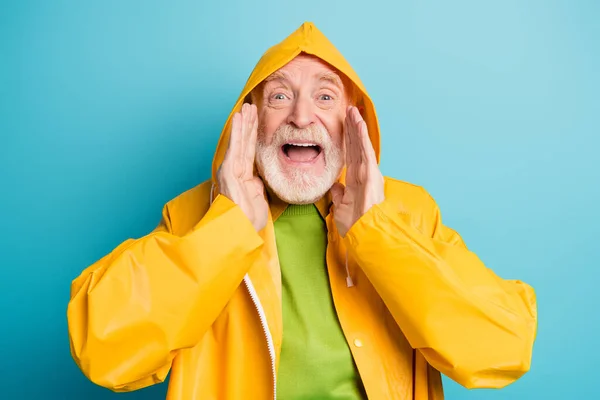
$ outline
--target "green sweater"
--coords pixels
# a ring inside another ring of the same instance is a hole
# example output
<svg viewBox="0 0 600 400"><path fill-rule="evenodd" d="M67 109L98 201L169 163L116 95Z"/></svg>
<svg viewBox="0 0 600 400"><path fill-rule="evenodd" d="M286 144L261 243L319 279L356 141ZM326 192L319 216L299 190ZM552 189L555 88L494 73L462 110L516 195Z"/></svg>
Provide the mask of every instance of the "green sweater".
<svg viewBox="0 0 600 400"><path fill-rule="evenodd" d="M275 231L278 254L281 267L282 281L283 340L278 375L277 397L282 400L310 399L315 400L340 399L346 400L367 399L347 343L338 320L330 291L326 260L327 234L326 225L314 205L290 205L275 222Z"/></svg>

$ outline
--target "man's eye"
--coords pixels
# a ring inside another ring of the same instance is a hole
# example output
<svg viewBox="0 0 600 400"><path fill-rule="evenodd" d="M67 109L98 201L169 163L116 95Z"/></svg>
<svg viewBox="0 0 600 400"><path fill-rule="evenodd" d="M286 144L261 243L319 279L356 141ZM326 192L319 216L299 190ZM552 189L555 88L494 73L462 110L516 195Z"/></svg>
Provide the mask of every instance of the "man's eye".
<svg viewBox="0 0 600 400"><path fill-rule="evenodd" d="M287 97L283 94L279 93L280 94L275 94L273 97L273 99L278 100L285 100L286 98Z"/></svg>
<svg viewBox="0 0 600 400"><path fill-rule="evenodd" d="M334 99L329 95L328 95L325 94L320 96L320 100L329 101Z"/></svg>

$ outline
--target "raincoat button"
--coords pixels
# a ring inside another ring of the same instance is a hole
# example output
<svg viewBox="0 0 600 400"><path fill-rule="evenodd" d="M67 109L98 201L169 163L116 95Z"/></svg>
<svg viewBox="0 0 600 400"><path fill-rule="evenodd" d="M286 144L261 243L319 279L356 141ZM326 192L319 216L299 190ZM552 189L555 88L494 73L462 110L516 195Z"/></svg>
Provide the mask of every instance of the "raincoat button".
<svg viewBox="0 0 600 400"><path fill-rule="evenodd" d="M363 342L359 339L355 339L354 341L354 345L359 348L363 346Z"/></svg>

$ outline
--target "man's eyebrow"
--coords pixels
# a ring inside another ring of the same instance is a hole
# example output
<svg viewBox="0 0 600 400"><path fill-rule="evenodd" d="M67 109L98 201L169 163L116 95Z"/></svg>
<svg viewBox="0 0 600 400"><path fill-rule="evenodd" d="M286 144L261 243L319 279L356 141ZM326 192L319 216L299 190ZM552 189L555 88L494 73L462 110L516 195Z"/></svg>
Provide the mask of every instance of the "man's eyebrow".
<svg viewBox="0 0 600 400"><path fill-rule="evenodd" d="M334 72L329 71L322 73L319 77L319 81L326 81L331 83L341 89L345 88L344 87L343 83L339 75Z"/></svg>
<svg viewBox="0 0 600 400"><path fill-rule="evenodd" d="M274 72L266 78L264 80L265 83L272 81L277 81L275 80L284 81L290 80L289 79L286 73L283 72L278 70Z"/></svg>

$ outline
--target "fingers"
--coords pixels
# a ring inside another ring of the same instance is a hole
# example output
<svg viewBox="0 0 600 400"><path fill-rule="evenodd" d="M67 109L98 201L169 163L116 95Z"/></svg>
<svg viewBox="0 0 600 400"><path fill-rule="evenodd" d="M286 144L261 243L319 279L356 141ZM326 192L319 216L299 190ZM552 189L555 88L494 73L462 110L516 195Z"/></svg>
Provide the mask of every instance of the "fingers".
<svg viewBox="0 0 600 400"><path fill-rule="evenodd" d="M235 113L232 119L232 123L228 147L224 160L224 161L236 159L240 155L242 143L241 142L241 113Z"/></svg>
<svg viewBox="0 0 600 400"><path fill-rule="evenodd" d="M242 175L245 176L247 175L248 167L245 161L245 155L247 151L248 145L248 131L249 119L250 115L248 110L249 106L247 103L244 103L241 110L242 123L241 124L241 152L237 161L241 163L242 169Z"/></svg>
<svg viewBox="0 0 600 400"><path fill-rule="evenodd" d="M343 137L345 148L345 160L347 167L352 163L352 143L350 131L351 127L350 126L349 115L348 112L344 121L343 133Z"/></svg>
<svg viewBox="0 0 600 400"><path fill-rule="evenodd" d="M247 177L253 176L255 150L257 138L257 129L258 125L257 110L255 105L244 104L239 112L235 113L232 118L231 129L228 148L225 155L224 163L232 164L236 164L235 171L236 175Z"/></svg>
<svg viewBox="0 0 600 400"><path fill-rule="evenodd" d="M352 156L354 162L361 163L376 163L376 156L368 132L366 123L357 108L350 106L346 118L350 126L349 133L350 131L350 142L354 144Z"/></svg>
<svg viewBox="0 0 600 400"><path fill-rule="evenodd" d="M244 136L246 143L245 153L244 154L247 172L248 171L252 172L254 165L256 149L258 121L257 113L257 109L255 105L249 105L246 111L247 111L248 117L247 132L245 132Z"/></svg>
<svg viewBox="0 0 600 400"><path fill-rule="evenodd" d="M366 129L363 131L362 127L365 123L357 108L353 106L352 113L353 131L354 133L355 155L357 162L362 164L366 161L365 157L364 146L364 138L363 134Z"/></svg>
<svg viewBox="0 0 600 400"><path fill-rule="evenodd" d="M359 144L360 144L358 134L354 111L355 107L349 107L347 114L346 120L347 126L347 153L349 156L349 160L348 164L359 164L361 161L361 154Z"/></svg>
<svg viewBox="0 0 600 400"><path fill-rule="evenodd" d="M369 136L367 127L366 123L363 119L359 124L358 131L359 132L360 144L362 155L365 162L377 164L375 152L371 141Z"/></svg>
<svg viewBox="0 0 600 400"><path fill-rule="evenodd" d="M357 122L357 118L362 120L362 118L355 107L348 107L345 121L346 133L345 137L346 143L347 165L358 164L362 162L361 141L359 134L359 127Z"/></svg>

